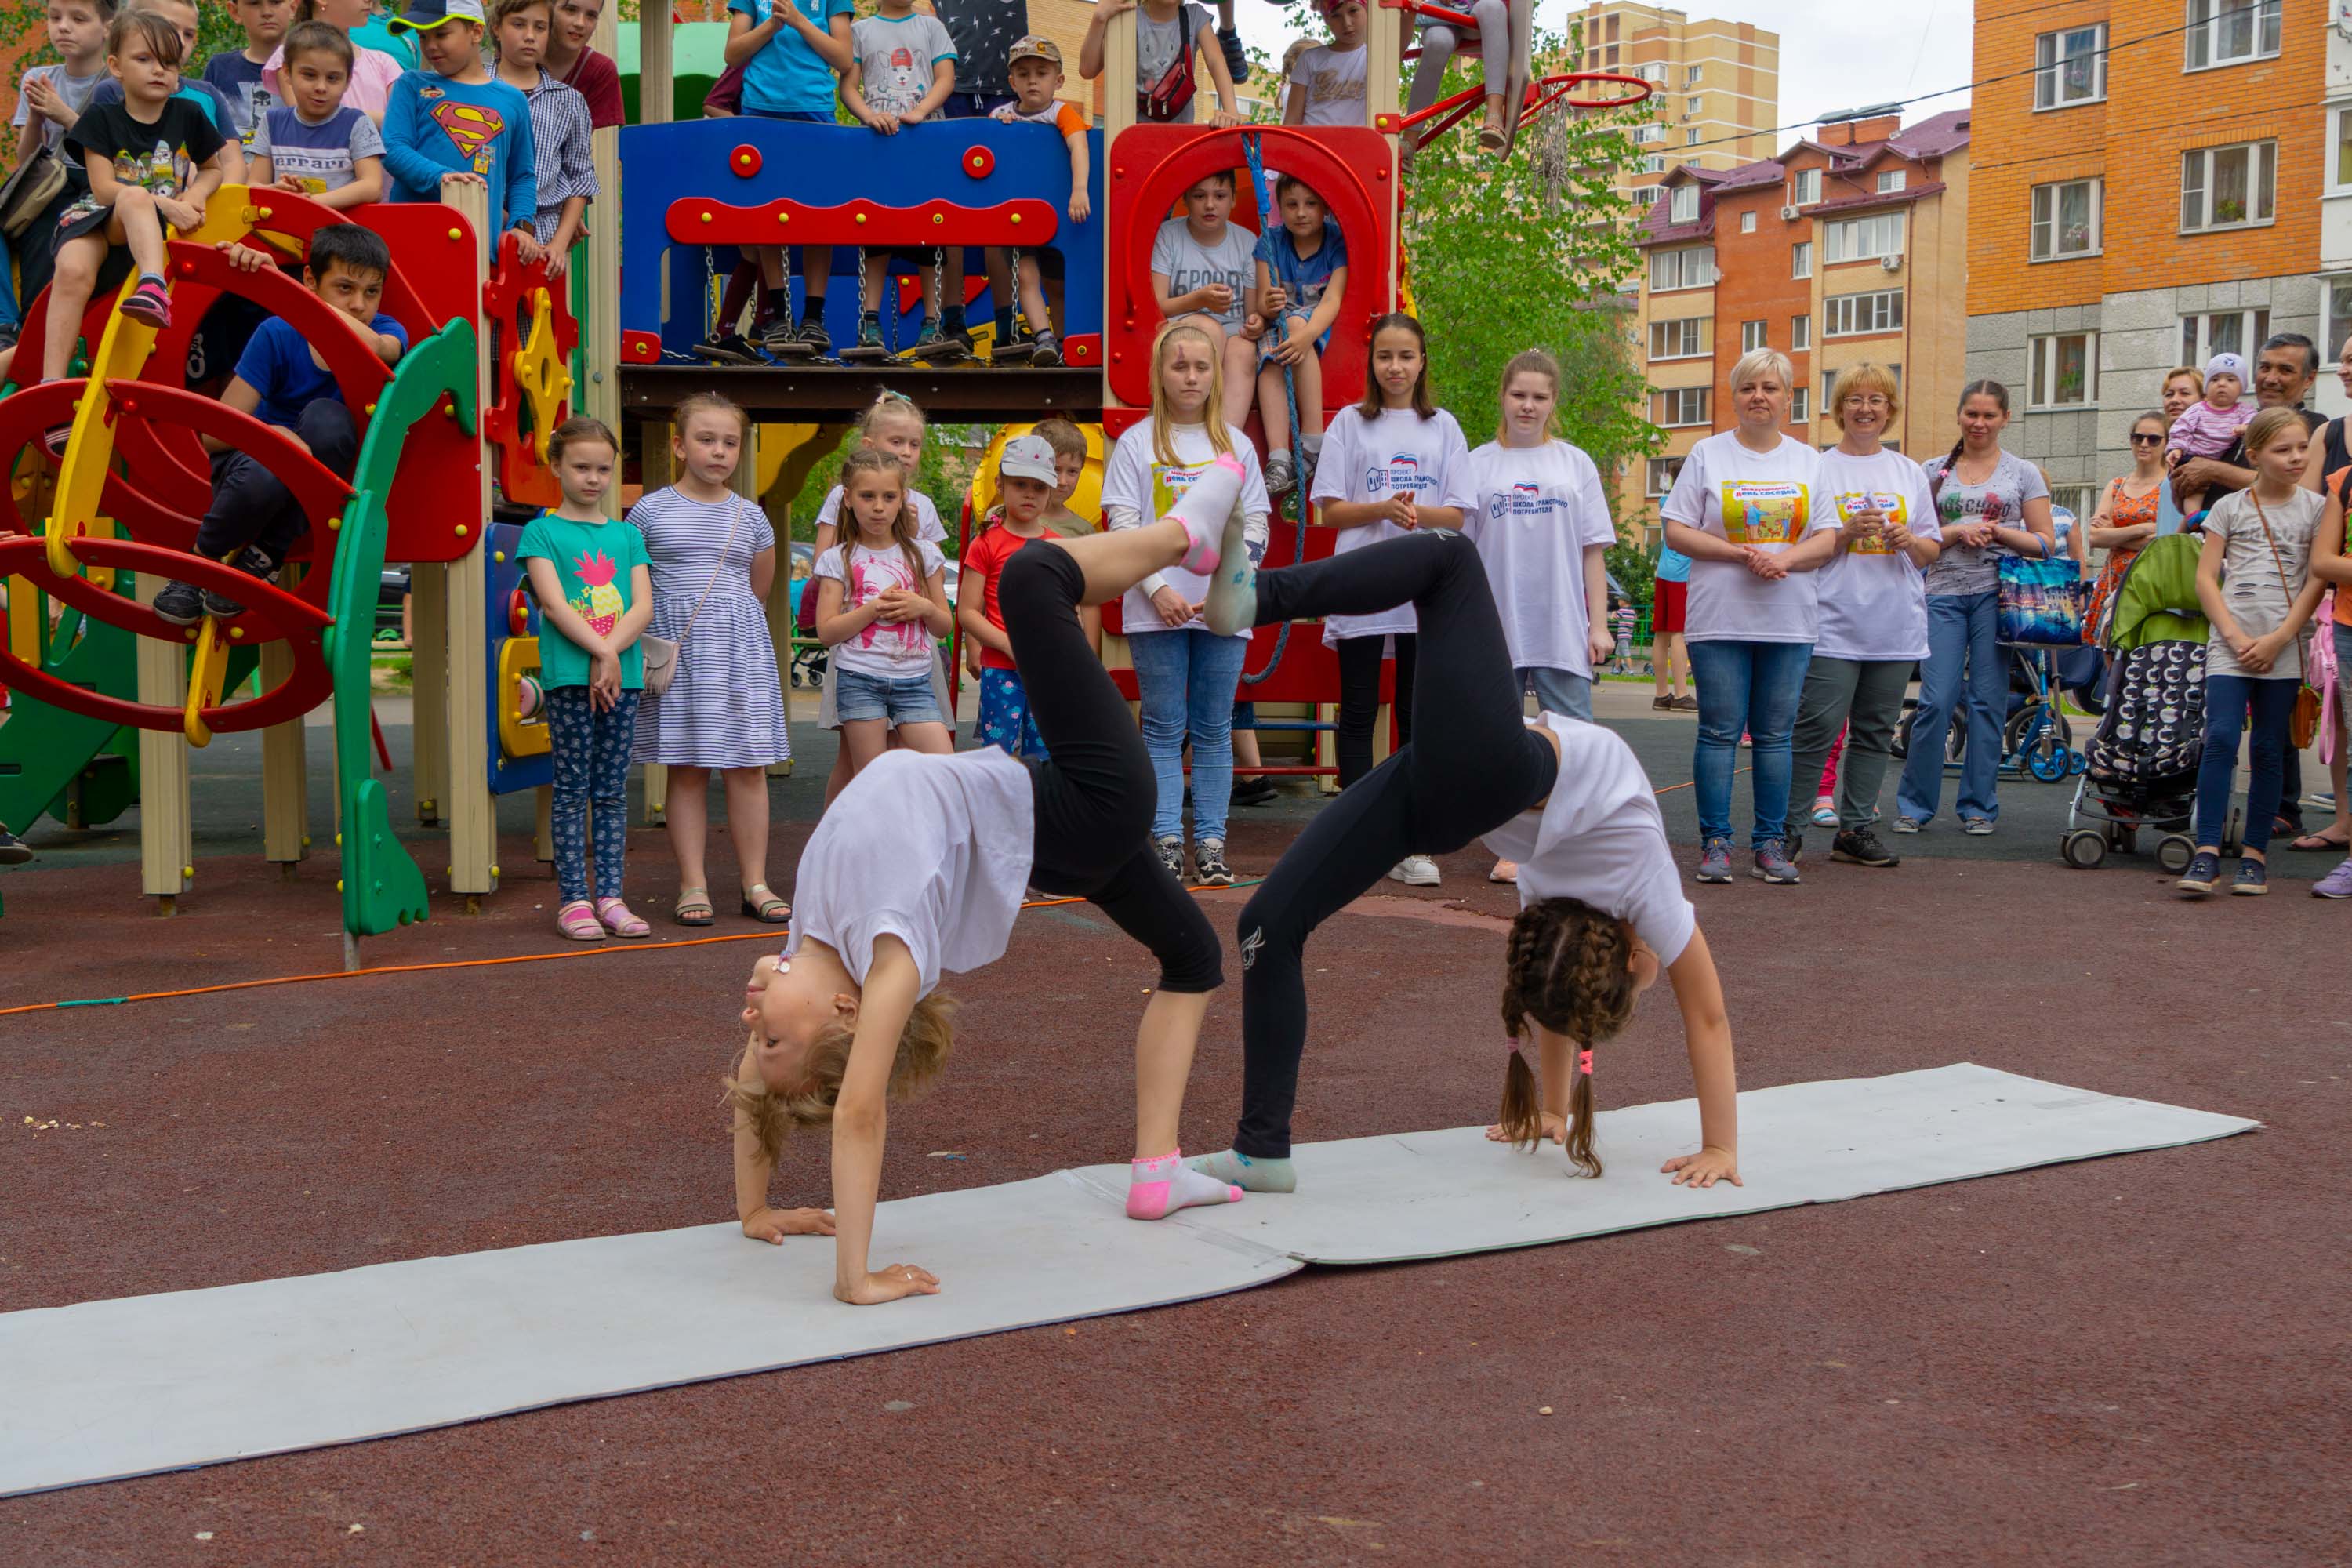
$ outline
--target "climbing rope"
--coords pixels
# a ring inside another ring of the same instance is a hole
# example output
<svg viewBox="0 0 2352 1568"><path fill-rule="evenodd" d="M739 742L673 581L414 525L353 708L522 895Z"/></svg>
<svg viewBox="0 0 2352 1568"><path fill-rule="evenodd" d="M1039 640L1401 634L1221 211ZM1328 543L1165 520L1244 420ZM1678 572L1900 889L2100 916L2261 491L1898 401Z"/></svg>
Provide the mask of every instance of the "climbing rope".
<svg viewBox="0 0 2352 1568"><path fill-rule="evenodd" d="M1293 366L1285 363L1283 370L1290 450L1293 454L1295 477L1289 500L1296 521L1294 563L1304 563L1307 554L1307 482L1297 403ZM1255 132L1244 132L1242 140L1260 219L1260 235L1271 233L1274 221L1271 200L1265 183L1261 136ZM1269 679L1283 661L1292 624L1286 620L1280 627L1269 662L1255 674L1244 670L1240 679L1241 686L1254 686ZM1291 307L1286 306L1284 317L1291 313Z"/></svg>

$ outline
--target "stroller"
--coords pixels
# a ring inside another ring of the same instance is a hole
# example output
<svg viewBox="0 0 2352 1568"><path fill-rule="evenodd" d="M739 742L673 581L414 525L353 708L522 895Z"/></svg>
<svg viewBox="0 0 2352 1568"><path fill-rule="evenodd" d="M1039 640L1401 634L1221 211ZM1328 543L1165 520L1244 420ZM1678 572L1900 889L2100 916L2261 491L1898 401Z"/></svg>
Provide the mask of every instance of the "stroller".
<svg viewBox="0 0 2352 1568"><path fill-rule="evenodd" d="M2198 605L2195 577L2202 540L2195 534L2171 534L2153 540L2132 563L2114 594L2111 623L2102 640L2116 658L2105 712L2087 751L2088 765L2078 785L2061 843L2061 856L2072 868L2098 868L2110 849L2130 854L2142 827L2162 834L2155 848L2158 864L2171 874L2185 868L2196 847L2189 835L2202 742L2204 685L2209 623ZM2224 840L2224 853L2234 853L2241 825L2233 809Z"/></svg>

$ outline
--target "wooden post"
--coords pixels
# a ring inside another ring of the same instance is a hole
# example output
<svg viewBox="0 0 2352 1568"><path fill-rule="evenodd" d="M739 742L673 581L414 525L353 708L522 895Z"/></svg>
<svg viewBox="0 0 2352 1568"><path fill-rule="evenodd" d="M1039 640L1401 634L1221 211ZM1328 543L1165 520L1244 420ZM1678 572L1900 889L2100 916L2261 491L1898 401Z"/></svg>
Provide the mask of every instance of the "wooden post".
<svg viewBox="0 0 2352 1568"><path fill-rule="evenodd" d="M491 504L490 471L487 459L481 467L476 507L460 528L467 552L442 572L442 599L445 607L448 786L444 805L450 829L450 875L452 890L465 896L469 912L478 910L480 900L496 889L496 815L488 778L487 602L484 554ZM478 281L488 279L493 235L485 189L477 185L450 186L445 200L467 218L477 237L476 327L482 344L491 342L478 302ZM478 406L487 412L489 403L488 358L478 355L475 370Z"/></svg>
<svg viewBox="0 0 2352 1568"><path fill-rule="evenodd" d="M535 859L541 864L551 864L554 858L551 837L551 787L543 785L534 789L535 826Z"/></svg>
<svg viewBox="0 0 2352 1568"><path fill-rule="evenodd" d="M672 484L674 477L674 456L670 441L671 428L666 418L649 418L638 424L642 489L648 494ZM667 767L649 763L643 767L644 823L648 826L660 825L666 821Z"/></svg>
<svg viewBox="0 0 2352 1568"><path fill-rule="evenodd" d="M141 729L137 731L140 758L142 892L157 900L156 913L162 917L174 914L176 897L189 888L193 877L188 745L181 731ZM185 703L187 685L187 650L184 643L143 637L135 639L137 698L141 701L178 710ZM141 603L150 605L166 580L152 573L140 573L135 592Z"/></svg>
<svg viewBox="0 0 2352 1568"><path fill-rule="evenodd" d="M1136 16L1132 8L1111 18L1104 37L1102 168L1097 171L1104 186L1103 205L1107 217L1111 199L1110 188L1118 161L1112 151L1119 134L1135 124ZM1112 226L1106 220L1102 225L1104 279L1113 278ZM1102 400L1105 409L1121 406L1111 388L1106 357ZM1213 48L1217 42L1212 37L1205 41Z"/></svg>
<svg viewBox="0 0 2352 1568"><path fill-rule="evenodd" d="M416 819L421 826L440 826L450 781L448 758L446 579L449 568L438 563L417 563L411 565L409 620L412 664L412 756Z"/></svg>
<svg viewBox="0 0 2352 1568"><path fill-rule="evenodd" d="M661 8L659 19L640 15L640 81L638 122L643 124L669 123L674 120L673 22L669 11Z"/></svg>
<svg viewBox="0 0 2352 1568"><path fill-rule="evenodd" d="M587 304L584 351L585 385L579 390L575 406L617 433L623 426L617 376L620 361L620 331L616 308L621 253L620 202L622 175L618 156L618 128L609 127L592 132L591 145L599 194L589 211L588 263L584 280ZM592 36L591 46L611 58L617 54L617 4L605 4ZM618 474L604 497L608 517L622 517Z"/></svg>
<svg viewBox="0 0 2352 1568"><path fill-rule="evenodd" d="M266 858L280 865L285 879L293 879L297 865L307 858L310 838L307 818L307 766L304 717L299 716L263 731L263 803ZM292 652L282 639L265 644L259 651L260 686L266 690L275 687L294 672ZM289 566L284 585L290 590L299 585L301 567Z"/></svg>

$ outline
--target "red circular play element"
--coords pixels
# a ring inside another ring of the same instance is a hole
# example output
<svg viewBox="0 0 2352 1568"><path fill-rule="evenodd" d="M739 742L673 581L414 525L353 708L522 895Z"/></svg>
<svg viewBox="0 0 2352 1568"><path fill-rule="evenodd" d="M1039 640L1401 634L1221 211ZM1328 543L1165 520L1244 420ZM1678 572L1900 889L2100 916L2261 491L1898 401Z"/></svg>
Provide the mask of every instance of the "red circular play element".
<svg viewBox="0 0 2352 1568"><path fill-rule="evenodd" d="M508 618L510 636L519 637L528 634L529 606L525 590L519 586L511 594L508 607Z"/></svg>
<svg viewBox="0 0 2352 1568"><path fill-rule="evenodd" d="M967 150L962 159L962 166L968 176L976 179L984 178L993 172L995 161L992 151L985 146L974 145Z"/></svg>
<svg viewBox="0 0 2352 1568"><path fill-rule="evenodd" d="M730 154L729 164L730 171L739 176L747 178L756 174L761 167L761 156L758 149L747 143L736 147Z"/></svg>

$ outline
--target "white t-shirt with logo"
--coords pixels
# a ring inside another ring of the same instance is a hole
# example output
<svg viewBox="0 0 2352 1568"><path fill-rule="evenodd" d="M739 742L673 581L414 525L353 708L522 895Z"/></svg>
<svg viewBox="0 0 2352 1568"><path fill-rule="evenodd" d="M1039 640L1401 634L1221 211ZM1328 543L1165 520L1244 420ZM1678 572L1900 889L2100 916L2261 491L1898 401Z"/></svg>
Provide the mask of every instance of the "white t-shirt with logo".
<svg viewBox="0 0 2352 1568"><path fill-rule="evenodd" d="M793 886L793 914L783 954L789 960L810 937L833 947L861 985L869 976L877 938L887 932L904 940L919 971L921 996L936 989L942 973L975 970L1003 955L1019 910L1034 859L1034 785L1028 766L996 747L987 747L944 755L887 751L860 772L820 820L803 849Z"/></svg>
<svg viewBox="0 0 2352 1568"><path fill-rule="evenodd" d="M1819 454L1806 442L1784 437L1770 454L1757 454L1739 443L1737 432L1727 431L1704 438L1692 449L1660 510L1663 520L1685 524L1737 544L1752 544L1780 554L1816 530L1838 526L1832 509L1820 503ZM1742 563L1694 559L1689 578L1685 640L1746 640L1810 644L1817 637L1817 573L1793 573L1775 582L1758 577Z"/></svg>
<svg viewBox="0 0 2352 1568"><path fill-rule="evenodd" d="M1672 855L1654 789L1627 742L1608 728L1548 711L1536 721L1549 725L1560 741L1560 768L1551 794L1539 810L1522 813L1482 837L1490 850L1519 866L1517 884L1522 909L1544 899L1570 897L1633 924L1636 933L1668 966L1680 957L1697 924Z"/></svg>
<svg viewBox="0 0 2352 1568"><path fill-rule="evenodd" d="M1185 218L1173 218L1161 224L1153 241L1150 270L1169 278L1171 297L1180 297L1213 283L1223 283L1233 289L1233 301L1222 316L1203 306L1193 313L1214 316L1231 332L1240 331L1245 318L1245 292L1254 281L1255 235L1242 225L1227 222L1223 235L1213 244L1205 245L1193 236Z"/></svg>
<svg viewBox="0 0 2352 1568"><path fill-rule="evenodd" d="M1351 50L1340 50L1327 45L1303 51L1289 76L1295 90L1304 90L1308 96L1302 123L1307 126L1363 126L1369 123L1366 109L1368 46L1360 45Z"/></svg>
<svg viewBox="0 0 2352 1568"><path fill-rule="evenodd" d="M938 61L957 59L957 51L945 26L933 15L918 12L898 19L876 15L857 19L852 26L852 46L861 71L861 92L871 109L898 115L914 107L931 88Z"/></svg>
<svg viewBox="0 0 2352 1568"><path fill-rule="evenodd" d="M1160 520L1217 456L1205 426L1172 426L1169 436L1178 464L1162 465L1153 454L1152 422L1147 418L1131 427L1117 442L1104 472L1100 500L1106 516L1118 513L1114 526L1138 526ZM1204 602L1208 578L1173 565L1128 591L1122 599L1123 632L1128 637L1173 630L1207 629L1199 616L1178 627L1169 627L1150 601L1151 592L1162 585L1175 588L1190 604ZM1228 426L1228 438L1245 472L1240 500L1245 520L1245 538L1261 557L1269 536L1267 518L1272 509L1255 447L1243 431Z"/></svg>
<svg viewBox="0 0 2352 1568"><path fill-rule="evenodd" d="M1818 614L1814 655L1824 658L1874 661L1925 658L1928 651L1924 574L1906 554L1874 539L1843 549L1815 574ZM1842 526L1852 514L1875 504L1890 523L1901 522L1918 537L1941 538L1925 470L1913 458L1886 448L1864 458L1832 448L1819 456L1822 510Z"/></svg>
<svg viewBox="0 0 2352 1568"><path fill-rule="evenodd" d="M1469 453L1454 416L1442 409L1425 420L1411 408L1384 410L1368 421L1352 404L1331 419L1317 470L1311 498L1318 502L1383 503L1398 490L1412 489L1420 506L1454 508L1467 513L1477 499L1468 488ZM1414 609L1408 604L1377 615L1326 616L1322 634L1326 647L1349 637L1412 634L1418 626ZM1405 533L1397 524L1383 521L1336 531L1334 552L1342 552Z"/></svg>
<svg viewBox="0 0 2352 1568"><path fill-rule="evenodd" d="M1493 441L1470 453L1468 489L1473 500L1463 529L1476 543L1492 587L1515 668L1558 668L1590 679L1592 673L1589 645L1590 608L1585 600L1583 552L1587 546L1613 544L1617 537L1598 469L1584 451L1557 438L1534 447L1510 447Z"/></svg>
<svg viewBox="0 0 2352 1568"><path fill-rule="evenodd" d="M921 542L937 543L945 542L948 537L939 510L929 497L921 491L909 491L908 496L917 514L917 538ZM815 526L838 529L840 510L844 496L844 489L837 484L829 490L816 516Z"/></svg>
<svg viewBox="0 0 2352 1568"><path fill-rule="evenodd" d="M922 594L930 575L943 569L943 554L928 541L916 543L921 574L918 578L905 551L895 545L878 551L851 541L823 552L814 563L814 577L844 583L842 610L854 609L894 588ZM928 625L920 621L891 622L877 619L845 641L833 646L828 658L837 668L888 679L929 679L933 666L933 637Z"/></svg>

